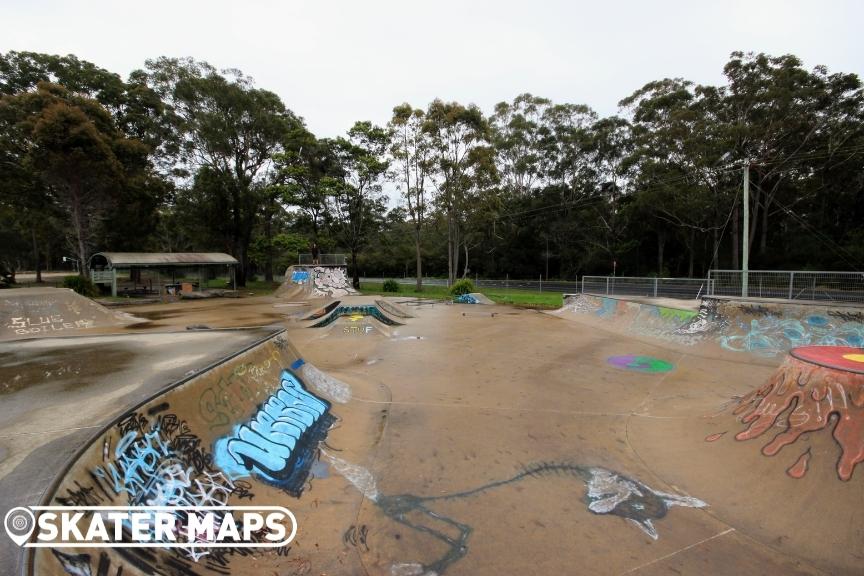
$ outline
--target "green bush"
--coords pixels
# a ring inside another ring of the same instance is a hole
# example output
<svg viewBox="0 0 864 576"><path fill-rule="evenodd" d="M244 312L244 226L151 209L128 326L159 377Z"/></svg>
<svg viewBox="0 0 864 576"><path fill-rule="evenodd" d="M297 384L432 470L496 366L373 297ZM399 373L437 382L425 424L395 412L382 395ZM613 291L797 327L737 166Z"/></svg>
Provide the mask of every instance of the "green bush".
<svg viewBox="0 0 864 576"><path fill-rule="evenodd" d="M463 279L457 281L450 287L449 291L451 296L458 296L466 294L476 292L473 282L469 279Z"/></svg>
<svg viewBox="0 0 864 576"><path fill-rule="evenodd" d="M390 292L397 293L400 291L400 287L398 283L395 279L388 279L383 282L382 288L384 292Z"/></svg>
<svg viewBox="0 0 864 576"><path fill-rule="evenodd" d="M75 275L73 276L68 276L64 277L63 284L64 288L69 288L82 295L88 297L95 297L99 294L97 287L88 279L82 276Z"/></svg>

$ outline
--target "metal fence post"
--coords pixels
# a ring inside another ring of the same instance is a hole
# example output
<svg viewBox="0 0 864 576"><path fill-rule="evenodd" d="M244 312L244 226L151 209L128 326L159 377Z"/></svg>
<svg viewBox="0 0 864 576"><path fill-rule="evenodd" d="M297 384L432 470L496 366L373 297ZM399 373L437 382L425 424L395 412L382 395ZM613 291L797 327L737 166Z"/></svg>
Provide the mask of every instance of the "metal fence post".
<svg viewBox="0 0 864 576"><path fill-rule="evenodd" d="M659 280L656 276L654 279L653 296L656 298L658 294L658 280Z"/></svg>
<svg viewBox="0 0 864 576"><path fill-rule="evenodd" d="M606 280L606 295L609 295L609 278L607 275Z"/></svg>
<svg viewBox="0 0 864 576"><path fill-rule="evenodd" d="M793 289L795 272L790 272L789 284L788 291L788 299L792 301L793 295Z"/></svg>
<svg viewBox="0 0 864 576"><path fill-rule="evenodd" d="M543 280L542 273L539 278L540 282L539 284L540 288L540 290L539 290L542 294L542 282Z"/></svg>

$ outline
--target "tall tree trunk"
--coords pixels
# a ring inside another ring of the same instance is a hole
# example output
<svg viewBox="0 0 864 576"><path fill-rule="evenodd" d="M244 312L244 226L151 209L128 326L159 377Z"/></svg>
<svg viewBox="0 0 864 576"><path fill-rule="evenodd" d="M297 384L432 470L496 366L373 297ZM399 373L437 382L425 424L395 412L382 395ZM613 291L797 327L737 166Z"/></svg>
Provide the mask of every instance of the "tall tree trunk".
<svg viewBox="0 0 864 576"><path fill-rule="evenodd" d="M693 278L694 270L695 244L695 230L691 229L690 232L690 239L688 244L689 252L688 278Z"/></svg>
<svg viewBox="0 0 864 576"><path fill-rule="evenodd" d="M421 234L419 225L415 225L415 239L416 261L416 292L422 292L422 267L421 244Z"/></svg>
<svg viewBox="0 0 864 576"><path fill-rule="evenodd" d="M247 272L248 274L246 253L241 241L239 242L235 250L235 257L239 263L235 268L235 282L237 288L244 287L246 286Z"/></svg>
<svg viewBox="0 0 864 576"><path fill-rule="evenodd" d="M468 265L468 249L467 242L464 242L463 245L464 246L465 260L462 278L467 278L469 270Z"/></svg>
<svg viewBox="0 0 864 576"><path fill-rule="evenodd" d="M454 281L453 246L453 229L452 214L449 208L447 213L448 231L448 285L452 285Z"/></svg>
<svg viewBox="0 0 864 576"><path fill-rule="evenodd" d="M31 228L31 236L32 240L33 256L35 264L36 279L36 283L42 283L42 272L40 255L39 251L37 238L35 228Z"/></svg>
<svg viewBox="0 0 864 576"><path fill-rule="evenodd" d="M272 227L273 211L272 206L268 208L265 217L265 228L266 250L265 273L265 282L273 282L273 258L272 235Z"/></svg>
<svg viewBox="0 0 864 576"><path fill-rule="evenodd" d="M352 285L355 290L360 290L359 271L357 265L357 247L352 245L351 250L351 257L352 279Z"/></svg>

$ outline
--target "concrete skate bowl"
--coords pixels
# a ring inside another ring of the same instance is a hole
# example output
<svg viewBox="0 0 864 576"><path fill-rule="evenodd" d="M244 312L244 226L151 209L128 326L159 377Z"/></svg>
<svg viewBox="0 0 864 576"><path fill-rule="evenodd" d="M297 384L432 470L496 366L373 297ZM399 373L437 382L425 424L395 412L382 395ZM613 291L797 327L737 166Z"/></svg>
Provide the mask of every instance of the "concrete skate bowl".
<svg viewBox="0 0 864 576"><path fill-rule="evenodd" d="M808 305L785 303L744 301L722 298L702 298L698 311L670 307L609 297L580 294L566 297L563 308L553 313L562 317L576 317L620 332L653 338L686 346L701 344L718 345L728 352L744 352L767 358L782 358L787 351L798 346L817 345L864 346L864 309L839 305Z"/></svg>
<svg viewBox="0 0 864 576"><path fill-rule="evenodd" d="M111 423L77 453L43 497L43 505L86 506L186 506L271 505L288 507L298 519L298 536L290 547L275 549L223 548L102 548L90 547L30 549L24 573L34 575L109 575L148 574L197 575L309 573L310 555L321 551L325 559L315 559L316 565L331 570L340 563L327 548L316 549L315 534L326 534L329 526L342 525L363 494L336 476L345 475L361 486L364 478L342 460L343 455L360 461L381 427L378 410L353 409L351 419L341 420L355 392L375 402L386 400L376 387L350 386L303 361L281 332L145 401ZM341 503L318 508L322 501ZM129 526L123 525L125 538L130 538Z"/></svg>
<svg viewBox="0 0 864 576"><path fill-rule="evenodd" d="M65 336L79 334L83 332L103 330L137 323L143 321L128 314L111 310L69 289L53 288L23 288L0 291L0 340L53 336Z"/></svg>
<svg viewBox="0 0 864 576"><path fill-rule="evenodd" d="M335 266L291 266L286 270L284 282L273 295L284 300L298 300L332 298L339 298L358 294L352 286L347 274L347 268Z"/></svg>

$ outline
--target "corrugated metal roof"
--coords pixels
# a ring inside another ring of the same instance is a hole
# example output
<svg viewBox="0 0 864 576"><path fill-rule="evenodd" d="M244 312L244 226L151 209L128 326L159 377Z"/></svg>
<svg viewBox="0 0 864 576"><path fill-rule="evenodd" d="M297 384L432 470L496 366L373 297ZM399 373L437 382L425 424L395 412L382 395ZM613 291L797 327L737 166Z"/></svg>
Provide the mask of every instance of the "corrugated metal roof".
<svg viewBox="0 0 864 576"><path fill-rule="evenodd" d="M200 265L235 265L239 263L233 256L223 253L135 253L101 252L93 255L90 259L100 256L104 257L112 268L120 268L130 266L177 266Z"/></svg>

